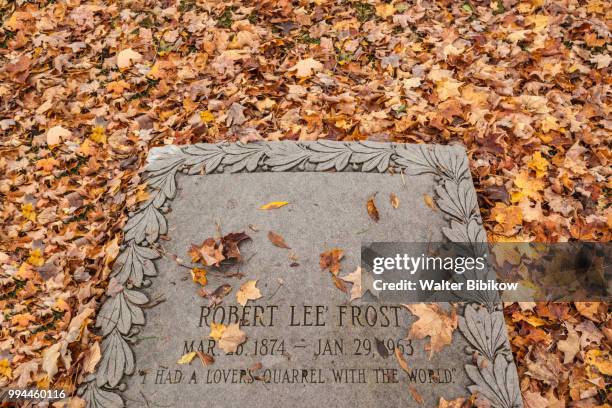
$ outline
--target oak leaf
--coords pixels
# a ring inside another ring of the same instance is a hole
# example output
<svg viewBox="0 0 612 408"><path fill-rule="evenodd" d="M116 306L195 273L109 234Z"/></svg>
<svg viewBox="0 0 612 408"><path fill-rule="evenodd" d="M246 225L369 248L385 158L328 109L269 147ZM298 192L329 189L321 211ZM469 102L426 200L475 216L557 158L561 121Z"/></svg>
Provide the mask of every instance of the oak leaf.
<svg viewBox="0 0 612 408"><path fill-rule="evenodd" d="M417 304L404 305L411 313L420 319L413 323L409 332L408 337L412 339L422 339L426 337L430 337L430 343L425 346L425 350L429 351L430 360L434 353L441 350L452 342L452 336L453 332L457 327L457 316L454 308L449 312L445 311L440 305L434 303L430 304L421 303Z"/></svg>

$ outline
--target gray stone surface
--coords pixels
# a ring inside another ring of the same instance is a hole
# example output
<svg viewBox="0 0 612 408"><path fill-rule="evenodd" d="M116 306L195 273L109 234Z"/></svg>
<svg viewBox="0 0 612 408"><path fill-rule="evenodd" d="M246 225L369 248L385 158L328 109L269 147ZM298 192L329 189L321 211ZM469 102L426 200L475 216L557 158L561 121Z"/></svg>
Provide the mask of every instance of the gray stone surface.
<svg viewBox="0 0 612 408"><path fill-rule="evenodd" d="M500 407L521 407L515 368L508 349L503 318L496 306L466 306L450 346L428 358L424 340L405 340L413 317L404 307L354 301L334 286L330 274L319 269L319 254L336 246L345 250L341 276L351 272L358 266L360 243L366 241L439 241L461 237L475 241L484 237L463 152L459 148L402 146L383 144L348 144L328 142L322 144L202 145L153 151L149 167L152 199L128 221L125 246L112 275L125 289L107 300L98 317L98 325L105 339L98 373L82 391L91 406L198 406L307 407L326 405L339 407L418 406L409 391L409 386L422 396L425 407L436 406L440 397L448 399L479 392ZM228 283L234 288L217 309L217 317L235 307L240 314L248 312L241 325L248 338L236 355L227 355L208 339L210 318L204 320L210 300L201 297L188 269L175 260L189 265L188 248L216 234L217 224L225 233L245 231L252 239L240 246L244 261L223 271L242 273L242 277L228 277L210 267L208 289ZM237 304L235 295L241 283L256 278L263 297L248 303L246 310ZM192 345L215 356L215 363L205 368L197 357L187 366L176 362ZM398 340L404 348L411 375L400 369L392 350ZM367 217L366 200L375 193L380 216L378 224ZM266 238L270 230L282 235L292 250L275 247ZM258 208L269 201L287 201L291 204L268 212ZM425 205L423 194L436 197L437 211ZM400 208L391 208L389 193L399 196ZM141 306L150 300L164 298L163 302L149 309ZM262 317L254 326L253 313L261 305ZM290 253L297 255L299 266L291 267ZM473 350L483 364L474 365ZM320 355L319 346L332 345ZM334 373L354 378L335 379ZM245 376L243 371L261 366ZM377 347L377 339L388 347ZM261 347L267 339L267 352ZM275 340L276 350L269 350Z"/></svg>

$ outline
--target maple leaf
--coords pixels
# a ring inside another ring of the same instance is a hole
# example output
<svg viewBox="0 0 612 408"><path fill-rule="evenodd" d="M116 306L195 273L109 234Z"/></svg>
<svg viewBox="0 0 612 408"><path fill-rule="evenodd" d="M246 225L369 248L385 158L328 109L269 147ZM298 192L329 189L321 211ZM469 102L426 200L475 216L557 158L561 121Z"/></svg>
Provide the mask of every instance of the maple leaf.
<svg viewBox="0 0 612 408"><path fill-rule="evenodd" d="M314 72L321 71L324 65L312 58L308 58L303 60L298 61L294 66L289 69L289 71L296 71L296 76L299 78L304 78L312 76Z"/></svg>
<svg viewBox="0 0 612 408"><path fill-rule="evenodd" d="M99 144L105 144L107 140L105 132L105 128L102 126L94 126L91 133L90 138L95 142Z"/></svg>
<svg viewBox="0 0 612 408"><path fill-rule="evenodd" d="M223 332L219 341L219 347L227 353L232 353L236 352L238 346L245 342L247 337L245 333L241 331L238 323L234 323L227 326Z"/></svg>
<svg viewBox="0 0 612 408"><path fill-rule="evenodd" d="M280 208L288 204L289 204L289 202L283 201L273 201L261 206L260 209L264 210L275 209Z"/></svg>
<svg viewBox="0 0 612 408"><path fill-rule="evenodd" d="M204 287L205 286L207 285L207 272L205 269L201 268L192 268L191 270L191 274L193 282L197 283Z"/></svg>
<svg viewBox="0 0 612 408"><path fill-rule="evenodd" d="M283 237L280 235L272 231L268 231L268 238L272 243L273 244L278 247L287 249L291 249L286 243Z"/></svg>
<svg viewBox="0 0 612 408"><path fill-rule="evenodd" d="M352 283L350 294L350 299L351 301L358 298L362 296L361 267L357 267L355 271L339 278L346 282Z"/></svg>
<svg viewBox="0 0 612 408"><path fill-rule="evenodd" d="M444 101L452 97L459 96L460 94L459 88L463 85L463 82L458 81L452 78L447 78L436 82L436 91L440 100Z"/></svg>
<svg viewBox="0 0 612 408"><path fill-rule="evenodd" d="M335 276L339 273L340 269L340 262L344 256L344 251L338 248L334 248L320 254L320 266L321 270L327 270Z"/></svg>
<svg viewBox="0 0 612 408"><path fill-rule="evenodd" d="M541 195L540 191L543 191L545 185L543 180L536 178L530 177L527 171L520 171L516 176L513 182L514 184L519 190L511 194L511 202L516 203L521 201L525 198L530 198L536 200L540 199Z"/></svg>
<svg viewBox="0 0 612 408"><path fill-rule="evenodd" d="M36 222L36 213L32 204L30 203L26 203L21 206L21 212L24 217L25 218L30 221L35 222Z"/></svg>
<svg viewBox="0 0 612 408"><path fill-rule="evenodd" d="M0 360L0 377L4 377L10 379L12 378L12 371L10 363L8 359L4 358L4 359Z"/></svg>
<svg viewBox="0 0 612 408"><path fill-rule="evenodd" d="M532 156L532 157L528 163L528 167L536 171L536 177L540 178L546 174L549 164L547 160L543 157L540 151L536 151Z"/></svg>
<svg viewBox="0 0 612 408"><path fill-rule="evenodd" d="M214 115L209 110L205 110L205 111L200 112L199 116L201 121L202 121L205 123L210 123L214 121Z"/></svg>
<svg viewBox="0 0 612 408"><path fill-rule="evenodd" d="M457 327L457 317L454 307L450 312L446 312L439 304L416 304L404 305L412 314L419 318L411 327L409 332L408 337L414 339L422 339L426 337L430 337L430 342L425 346L425 350L429 351L430 360L434 353L441 350L452 342L452 336L453 332Z"/></svg>
<svg viewBox="0 0 612 408"><path fill-rule="evenodd" d="M244 307L249 300L254 300L258 299L262 297L260 290L256 286L257 280L250 280L241 285L241 286L236 294L236 298L238 303Z"/></svg>
<svg viewBox="0 0 612 408"><path fill-rule="evenodd" d="M35 249L30 252L29 258L28 256L27 262L31 265L41 267L44 263L44 259L42 256L42 251L39 249Z"/></svg>
<svg viewBox="0 0 612 408"><path fill-rule="evenodd" d="M234 102L228 110L226 120L226 124L229 128L229 126L241 125L247 121L247 120L243 113L246 108L238 103Z"/></svg>
<svg viewBox="0 0 612 408"><path fill-rule="evenodd" d="M374 222L378 222L380 218L379 212L375 204L375 199L376 193L375 193L369 197L366 203L366 206L367 212L370 217Z"/></svg>
<svg viewBox="0 0 612 408"><path fill-rule="evenodd" d="M134 63L139 63L142 59L142 55L135 51L130 48L118 52L117 57L117 65L119 69L123 69L128 68Z"/></svg>

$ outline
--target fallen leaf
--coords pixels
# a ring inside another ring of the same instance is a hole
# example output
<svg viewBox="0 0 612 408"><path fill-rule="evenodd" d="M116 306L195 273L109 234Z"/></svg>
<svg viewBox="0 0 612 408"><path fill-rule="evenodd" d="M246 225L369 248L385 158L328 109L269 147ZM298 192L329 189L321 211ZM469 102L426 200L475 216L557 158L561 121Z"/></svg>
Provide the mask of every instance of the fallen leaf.
<svg viewBox="0 0 612 408"><path fill-rule="evenodd" d="M51 128L47 131L46 138L47 144L50 146L54 146L60 144L62 140L70 138L72 134L70 131L58 125Z"/></svg>
<svg viewBox="0 0 612 408"><path fill-rule="evenodd" d="M117 64L118 68L123 69L130 67L133 63L137 63L142 60L142 56L139 52L134 51L130 48L118 52L117 57Z"/></svg>
<svg viewBox="0 0 612 408"><path fill-rule="evenodd" d="M286 243L283 237L280 235L272 231L268 231L268 238L274 245L278 247L287 249L291 249Z"/></svg>
<svg viewBox="0 0 612 408"><path fill-rule="evenodd" d="M557 344L557 349L564 353L564 359L563 364L567 364L572 361L580 349L580 338L578 334L570 324L566 324L566 328L568 332L566 340L560 340Z"/></svg>
<svg viewBox="0 0 612 408"><path fill-rule="evenodd" d="M209 337L213 339L218 341L221 337L226 328L225 324L212 322L210 325L210 330Z"/></svg>
<svg viewBox="0 0 612 408"><path fill-rule="evenodd" d="M433 199L430 195L425 193L424 195L423 193L423 199L426 205L433 210L436 210L437 208L437 207Z"/></svg>
<svg viewBox="0 0 612 408"><path fill-rule="evenodd" d="M288 204L289 204L289 202L283 201L273 201L261 206L260 209L264 210L275 209L280 208Z"/></svg>
<svg viewBox="0 0 612 408"><path fill-rule="evenodd" d="M370 217L374 222L378 222L380 218L378 210L375 204L375 199L376 193L372 194L367 201L367 205L366 206L368 214Z"/></svg>
<svg viewBox="0 0 612 408"><path fill-rule="evenodd" d="M321 71L324 65L312 58L308 58L303 60L298 61L294 66L289 69L289 71L295 71L298 78L304 78L312 76L314 72Z"/></svg>
<svg viewBox="0 0 612 408"><path fill-rule="evenodd" d="M404 305L411 313L419 318L411 327L409 332L408 337L412 339L421 339L430 336L430 343L425 346L425 350L429 351L429 358L433 357L433 353L441 350L452 342L452 336L453 332L457 327L457 316L454 307L450 312L446 312L440 305L433 303L429 304L422 303L418 304L406 304Z"/></svg>
<svg viewBox="0 0 612 408"><path fill-rule="evenodd" d="M35 222L36 222L36 218L37 216L33 206L31 203L26 203L21 206L21 212L24 218L25 218L30 221Z"/></svg>
<svg viewBox="0 0 612 408"><path fill-rule="evenodd" d="M362 296L361 268L357 266L357 269L353 272L339 278L346 282L352 283L352 287L350 293L350 299L351 301L358 298Z"/></svg>
<svg viewBox="0 0 612 408"><path fill-rule="evenodd" d="M391 206L395 209L397 209L399 207L400 201L396 194L395 193L391 193L390 196L390 200Z"/></svg>
<svg viewBox="0 0 612 408"><path fill-rule="evenodd" d="M196 352L196 353L203 365L203 366L207 366L212 365L215 361L214 357L206 353L199 351Z"/></svg>
<svg viewBox="0 0 612 408"><path fill-rule="evenodd" d="M344 256L344 251L338 248L334 248L320 254L320 266L321 270L327 270L335 276L339 273L340 269L340 262Z"/></svg>
<svg viewBox="0 0 612 408"><path fill-rule="evenodd" d="M399 347L396 347L394 351L395 356L399 364L403 371L404 371L409 374L409 368L408 364L403 355Z"/></svg>
<svg viewBox="0 0 612 408"><path fill-rule="evenodd" d="M258 299L262 297L260 290L256 286L257 280L250 280L241 285L241 286L236 294L236 298L238 303L244 307L249 300L254 300Z"/></svg>
<svg viewBox="0 0 612 408"><path fill-rule="evenodd" d="M0 378L2 377L6 378L10 380L12 377L12 371L10 363L8 359L4 358L5 359L0 360Z"/></svg>
<svg viewBox="0 0 612 408"><path fill-rule="evenodd" d="M43 351L42 356L42 368L46 372L48 380L52 380L58 370L58 361L60 354L61 342L57 342L50 346Z"/></svg>
<svg viewBox="0 0 612 408"><path fill-rule="evenodd" d="M202 287L206 286L207 282L207 272L205 269L201 268L192 268L191 270L191 274L193 282L200 284Z"/></svg>
<svg viewBox="0 0 612 408"><path fill-rule="evenodd" d="M240 331L239 324L235 323L227 326L223 332L219 341L219 347L227 353L232 353L236 352L238 346L245 342L247 337L243 331Z"/></svg>
<svg viewBox="0 0 612 408"><path fill-rule="evenodd" d="M417 391L415 387L411 385L408 386L409 392L410 394L415 401L420 405L421 405L425 402L424 401L422 397Z"/></svg>
<svg viewBox="0 0 612 408"><path fill-rule="evenodd" d="M43 265L44 263L44 259L42 255L42 251L38 248L31 251L27 261L30 265L39 267Z"/></svg>
<svg viewBox="0 0 612 408"><path fill-rule="evenodd" d="M238 103L234 102L228 110L227 115L226 122L226 126L232 126L241 125L247 121L247 120L243 113L246 108Z"/></svg>
<svg viewBox="0 0 612 408"><path fill-rule="evenodd" d="M196 352L191 352L184 354L177 362L177 364L188 364L195 358L196 354Z"/></svg>
<svg viewBox="0 0 612 408"><path fill-rule="evenodd" d="M447 401L442 397L441 397L438 404L438 408L461 408L463 407L465 402L465 398L461 397L451 400Z"/></svg>

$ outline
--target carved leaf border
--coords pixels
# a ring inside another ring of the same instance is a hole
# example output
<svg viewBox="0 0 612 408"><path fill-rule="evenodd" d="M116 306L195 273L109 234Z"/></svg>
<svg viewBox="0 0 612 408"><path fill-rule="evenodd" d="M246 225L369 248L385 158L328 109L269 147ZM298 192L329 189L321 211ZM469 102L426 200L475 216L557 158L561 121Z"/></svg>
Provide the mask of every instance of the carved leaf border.
<svg viewBox="0 0 612 408"><path fill-rule="evenodd" d="M372 142L338 142L334 141L296 142L200 144L179 146L172 145L151 149L145 170L150 198L135 212L130 214L124 229L124 239L121 250L111 273L111 278L114 282L98 314L96 325L102 336L102 356L95 374L88 377L78 392L87 402L89 407L102 408L119 408L125 405L120 393L127 387L122 378L134 374L136 364L131 345L133 337L145 323L143 307L149 299L142 290L152 284L149 278L157 274L153 260L159 257L154 245L160 236L167 233L167 224L164 214L177 191L176 176L179 171L187 175L202 174L266 171L311 171L402 172L415 175L428 173L433 175L436 182L435 200L449 224L442 232L451 242L478 243L486 242L464 149L459 146L423 145ZM493 407L506 408L522 408L518 377L512 366L512 355L506 340L504 318L497 299L476 299L480 301L467 304L459 321L459 330L470 345L465 352L476 355L476 364L466 364L466 373L473 383L467 389L481 394L491 401Z"/></svg>

